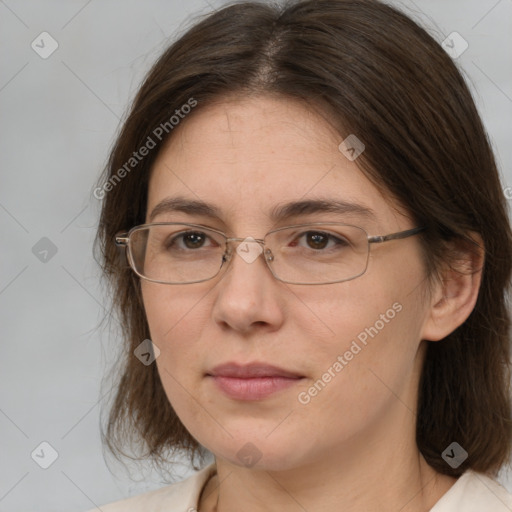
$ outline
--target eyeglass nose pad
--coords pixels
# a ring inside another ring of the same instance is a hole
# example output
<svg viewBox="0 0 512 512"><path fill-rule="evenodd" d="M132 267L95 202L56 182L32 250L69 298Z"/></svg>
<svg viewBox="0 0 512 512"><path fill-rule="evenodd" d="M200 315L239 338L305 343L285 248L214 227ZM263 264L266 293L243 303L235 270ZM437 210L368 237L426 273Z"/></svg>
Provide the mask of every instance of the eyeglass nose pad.
<svg viewBox="0 0 512 512"><path fill-rule="evenodd" d="M227 245L224 253L222 257L222 261L221 268L226 264L229 264L233 257L234 252L237 252L240 254L237 249L236 251L233 250L233 246L231 245ZM242 240L239 240L242 242L248 240L246 239Z"/></svg>
<svg viewBox="0 0 512 512"><path fill-rule="evenodd" d="M230 261L232 257L233 253L232 249L228 246L227 246L225 251L222 257L222 263L221 267L225 264L230 262Z"/></svg>

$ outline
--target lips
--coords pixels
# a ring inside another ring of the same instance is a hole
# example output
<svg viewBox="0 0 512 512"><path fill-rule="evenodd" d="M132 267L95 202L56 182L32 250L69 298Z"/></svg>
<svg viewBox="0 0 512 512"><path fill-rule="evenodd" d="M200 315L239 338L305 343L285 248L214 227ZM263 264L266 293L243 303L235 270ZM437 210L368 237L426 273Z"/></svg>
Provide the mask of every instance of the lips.
<svg viewBox="0 0 512 512"><path fill-rule="evenodd" d="M267 377L301 378L301 375L286 370L272 365L261 363L253 363L242 365L235 363L226 363L215 367L208 375L244 379Z"/></svg>
<svg viewBox="0 0 512 512"><path fill-rule="evenodd" d="M261 400L277 392L293 386L301 380L303 376L293 372L271 365L259 363L254 363L246 365L241 365L234 363L229 363L217 366L206 376L213 380L219 390L232 399L246 401L250 401Z"/></svg>

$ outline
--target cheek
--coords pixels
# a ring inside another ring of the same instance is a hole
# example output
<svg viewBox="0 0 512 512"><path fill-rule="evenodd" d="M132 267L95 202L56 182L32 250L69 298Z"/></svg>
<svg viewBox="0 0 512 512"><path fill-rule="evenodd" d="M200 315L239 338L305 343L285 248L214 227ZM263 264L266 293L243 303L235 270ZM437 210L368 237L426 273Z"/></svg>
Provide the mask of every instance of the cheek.
<svg viewBox="0 0 512 512"><path fill-rule="evenodd" d="M328 408L343 403L364 415L394 390L405 389L413 371L420 338L421 316L417 294L411 292L414 281L408 280L408 286L393 280L393 276L379 282L369 276L356 281L343 283L338 290L334 290L331 297L325 296L314 301L303 298L310 308L318 314L318 325L329 327L330 336L319 336L313 340L308 353L313 371L309 386L304 388L303 402L317 402Z"/></svg>
<svg viewBox="0 0 512 512"><path fill-rule="evenodd" d="M316 350L311 352L311 363L314 370L296 398L297 407L296 414L309 430L323 432L318 441L327 451L333 439L347 439L379 422L390 410L407 408L415 410L414 396L417 383L414 377L415 357L417 345L414 341L414 324L409 316L411 312L407 305L383 302L383 308L380 304L367 304L364 315L343 315L336 325L338 333L336 341L330 344L319 341Z"/></svg>
<svg viewBox="0 0 512 512"><path fill-rule="evenodd" d="M205 351L194 341L200 339L205 323L208 319L206 291L183 290L183 287L172 287L146 281L142 286L142 293L152 341L161 351L156 363L162 384L168 399L177 415L193 436L197 438L194 426L203 424L206 420L203 409L199 404L203 404L204 400L191 400L196 394L201 376L201 363Z"/></svg>
<svg viewBox="0 0 512 512"><path fill-rule="evenodd" d="M184 374L188 366L187 361L193 358L197 348L192 341L200 337L208 318L207 308L206 291L197 289L184 291L182 286L166 285L155 283L145 282L142 286L142 292L145 310L152 340L160 350L161 354L157 362L164 365L174 374L179 373Z"/></svg>

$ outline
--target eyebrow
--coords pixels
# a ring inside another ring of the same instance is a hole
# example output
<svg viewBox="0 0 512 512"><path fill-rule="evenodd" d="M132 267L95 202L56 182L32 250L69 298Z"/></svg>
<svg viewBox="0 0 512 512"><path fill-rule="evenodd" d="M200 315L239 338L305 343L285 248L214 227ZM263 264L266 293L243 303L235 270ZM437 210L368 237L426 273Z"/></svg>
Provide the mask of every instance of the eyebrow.
<svg viewBox="0 0 512 512"><path fill-rule="evenodd" d="M377 214L369 207L357 203L334 199L316 199L314 200L302 200L290 202L275 206L270 213L270 217L274 222L287 220L296 217L304 215L311 215L316 213L355 214L370 219L375 219ZM213 218L222 221L222 213L220 209L214 205L200 200L187 199L183 197L168 197L159 202L153 209L149 217L150 223L156 216L167 213L181 212L190 215L196 215Z"/></svg>

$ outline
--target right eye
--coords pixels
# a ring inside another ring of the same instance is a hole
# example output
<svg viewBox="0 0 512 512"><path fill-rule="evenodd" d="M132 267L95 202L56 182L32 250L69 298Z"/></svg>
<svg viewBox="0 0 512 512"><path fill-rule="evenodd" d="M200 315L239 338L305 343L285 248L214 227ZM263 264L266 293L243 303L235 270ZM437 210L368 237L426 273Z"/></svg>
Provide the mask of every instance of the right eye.
<svg viewBox="0 0 512 512"><path fill-rule="evenodd" d="M206 233L199 231L188 231L174 235L168 238L165 245L167 249L192 250L208 247L213 247L217 245L214 240L209 237ZM209 241L210 245L206 245Z"/></svg>

